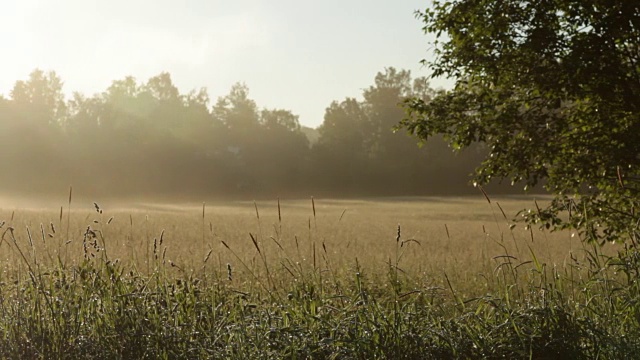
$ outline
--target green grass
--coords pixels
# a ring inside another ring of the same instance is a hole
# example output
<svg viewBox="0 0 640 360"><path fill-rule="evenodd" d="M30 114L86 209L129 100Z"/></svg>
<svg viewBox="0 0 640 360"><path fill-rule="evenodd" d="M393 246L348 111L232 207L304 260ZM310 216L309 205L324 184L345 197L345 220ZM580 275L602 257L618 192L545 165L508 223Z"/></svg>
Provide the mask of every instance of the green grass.
<svg viewBox="0 0 640 360"><path fill-rule="evenodd" d="M510 215L530 202L505 198L489 204L484 199L406 198L349 201L326 200L202 205L150 205L72 208L3 210L0 288L0 358L17 359L61 358L114 359L274 358L313 359L632 359L640 357L640 297L638 283L640 256L632 239L626 244L609 244L602 248L583 244L570 233L551 233L511 226Z"/></svg>

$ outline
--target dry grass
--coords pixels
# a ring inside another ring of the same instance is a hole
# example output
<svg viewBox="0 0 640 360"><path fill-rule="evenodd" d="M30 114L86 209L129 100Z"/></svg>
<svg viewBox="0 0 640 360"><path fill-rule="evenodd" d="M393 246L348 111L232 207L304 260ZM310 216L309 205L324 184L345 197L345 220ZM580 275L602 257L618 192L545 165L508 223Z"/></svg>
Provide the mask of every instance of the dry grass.
<svg viewBox="0 0 640 360"><path fill-rule="evenodd" d="M315 214L310 200L281 201L279 210L277 201L216 203L206 205L203 212L202 204L170 204L100 205L101 214L92 204L72 205L68 240L66 236L67 206L60 217L60 207L45 209L12 209L6 207L0 211L0 219L15 229L18 245L28 253L36 254L41 264L52 263L59 256L65 263L82 261L84 254L83 239L88 226L102 234L108 257L135 266L140 272L151 272L156 266L174 264L173 270L200 273L206 268L224 273L228 263L238 276L246 275L247 269L243 264L254 271L263 271L262 261L250 236L254 236L268 264L272 264L274 275L286 275L282 259L293 260L303 267L330 270L336 273L353 269L356 263L373 276L386 272L386 264L395 262L397 229L401 228L401 241L412 240L401 247L400 270L412 278L440 278L446 272L463 288L473 292L479 274L485 274L501 261L495 256L512 255L517 263L531 260L531 252L549 266L563 267L571 255L581 251L583 244L568 232L554 233L527 229L521 224L510 230L512 219L520 209L533 206L532 199L496 198L489 204L482 196L463 198L415 198L344 200L315 199ZM0 257L5 272L22 264L21 256L6 243L0 246ZM30 245L27 228L31 234L34 247ZM41 223L46 233L42 239ZM93 250L94 256L102 256Z"/></svg>
<svg viewBox="0 0 640 360"><path fill-rule="evenodd" d="M85 204L68 207L4 209L0 211L2 238L0 245L0 358L70 358L404 358L408 359L489 358L631 358L638 353L638 275L640 271L636 243L591 247L566 233L551 233L511 226L511 219L519 209L534 205L529 199L495 199L490 203L481 198L405 198L391 199L246 202L203 204Z"/></svg>

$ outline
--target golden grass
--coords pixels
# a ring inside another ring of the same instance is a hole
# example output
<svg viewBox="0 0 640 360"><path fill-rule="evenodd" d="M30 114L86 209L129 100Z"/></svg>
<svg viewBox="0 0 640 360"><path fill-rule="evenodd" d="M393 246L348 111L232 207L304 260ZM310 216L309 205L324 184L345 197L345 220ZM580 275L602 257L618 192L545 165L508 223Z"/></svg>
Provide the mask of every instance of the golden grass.
<svg viewBox="0 0 640 360"><path fill-rule="evenodd" d="M462 198L408 198L345 200L315 199L315 215L309 199L280 202L280 218L277 201L212 203L205 206L201 204L127 204L100 205L103 212L99 213L92 204L73 204L69 224L69 238L66 238L67 210L65 204L61 218L60 207L36 209L13 209L6 207L0 211L0 220L7 222L2 231L13 226L16 240L14 245L9 232L5 232L0 249L0 260L5 272L21 268L23 262L17 248L21 249L34 265L55 264L58 256L66 265L82 261L84 255L83 239L88 226L98 234L98 245L102 245L102 232L108 259L122 261L145 273L161 266L175 272L192 272L199 275L217 270L218 274L226 274L228 265L232 267L233 276L239 279L251 272L264 273L265 260L274 278L287 277L292 266L317 269L322 273L335 274L353 270L357 262L368 274L382 277L399 255L398 265L403 275L429 283L442 278L445 272L464 290L477 292L476 284L485 282L480 279L506 259L496 256L511 255L515 264L531 260L532 251L545 266L562 268L572 254L577 255L584 245L569 232L553 233L526 229L522 223L510 230L511 220L520 209L534 206L532 199L496 198L489 204L482 196ZM397 237L398 225L401 230L401 241L412 240L398 248ZM104 253L89 247L88 256L102 257ZM264 261L259 255L256 245L264 256Z"/></svg>

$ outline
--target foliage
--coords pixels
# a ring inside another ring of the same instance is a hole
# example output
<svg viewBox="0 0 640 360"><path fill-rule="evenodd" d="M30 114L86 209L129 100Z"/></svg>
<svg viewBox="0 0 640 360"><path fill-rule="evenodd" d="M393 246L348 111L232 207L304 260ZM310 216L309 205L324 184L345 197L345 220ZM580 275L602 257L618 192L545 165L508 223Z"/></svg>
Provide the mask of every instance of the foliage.
<svg viewBox="0 0 640 360"><path fill-rule="evenodd" d="M561 0L555 1L484 1L456 0L435 2L433 8L418 14L425 23L424 32L435 35L436 60L428 63L434 75L455 78L455 89L440 92L429 102L417 98L406 102L408 114L402 125L424 140L441 133L454 148L464 148L475 142L485 143L490 152L476 171L475 182L485 184L496 178L532 186L540 183L556 197L549 207L523 213L524 219L551 228L577 228L585 240L612 241L624 239L628 235L638 237L640 193L640 5L632 1Z"/></svg>
<svg viewBox="0 0 640 360"><path fill-rule="evenodd" d="M375 75L374 84L363 91L362 99L348 99L334 102L327 108L323 124L307 138L298 116L289 110L261 108L251 97L248 86L241 83L233 85L227 94L212 101L205 88L181 93L168 73L162 73L142 82L130 76L112 82L103 92L89 96L76 92L67 100L57 73L36 70L25 80L17 81L9 97L0 99L0 160L9 171L1 172L0 177L6 192L57 194L72 185L81 193L97 196L123 197L132 196L151 198L157 196L199 200L205 197L238 197L332 195L402 195L468 191L463 180L454 185L443 176L459 172L466 175L471 169L462 157L454 158L443 146L418 149L413 138L402 133L393 133L392 128L404 114L398 104L410 96L428 97L432 93L425 79L413 79L408 71L389 68Z"/></svg>
<svg viewBox="0 0 640 360"><path fill-rule="evenodd" d="M456 180L456 175L467 175L472 169L468 160L476 157L475 153L471 152L455 157L442 142L435 142L421 148L417 147L414 140L402 132L393 132L393 127L405 116L400 104L405 100L416 96L427 101L434 92L424 78L412 79L410 72L389 67L375 76L374 84L364 90L362 95L363 100L348 98L340 102L335 101L327 108L323 124L319 128L320 138L312 153L312 162L318 166L319 171L318 178L329 167L334 175L328 179L320 179L331 188L347 188L349 195L363 195L369 193L380 195L398 195L452 193L464 192L467 185L464 181Z"/></svg>

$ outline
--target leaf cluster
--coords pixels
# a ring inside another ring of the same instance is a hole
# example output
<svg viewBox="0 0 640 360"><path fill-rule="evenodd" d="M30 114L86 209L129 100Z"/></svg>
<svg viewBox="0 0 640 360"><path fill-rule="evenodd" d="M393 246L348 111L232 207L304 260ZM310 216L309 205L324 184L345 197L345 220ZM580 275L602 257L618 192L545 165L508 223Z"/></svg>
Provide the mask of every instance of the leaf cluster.
<svg viewBox="0 0 640 360"><path fill-rule="evenodd" d="M521 183L526 188L540 184L557 197L550 207L525 214L525 220L556 228L576 227L589 240L618 240L629 234L637 236L640 181L640 5L635 2L590 0L586 1L560 0L531 1L460 0L456 1L436 1L432 8L417 14L425 23L424 31L436 35L435 46L436 61L428 62L434 77L445 76L457 80L453 90L441 92L429 102L415 98L406 102L407 115L401 125L424 140L441 133L454 148L465 148L476 142L486 143L490 152L477 169L474 180L479 184L489 183L493 178L511 180L512 184Z"/></svg>

